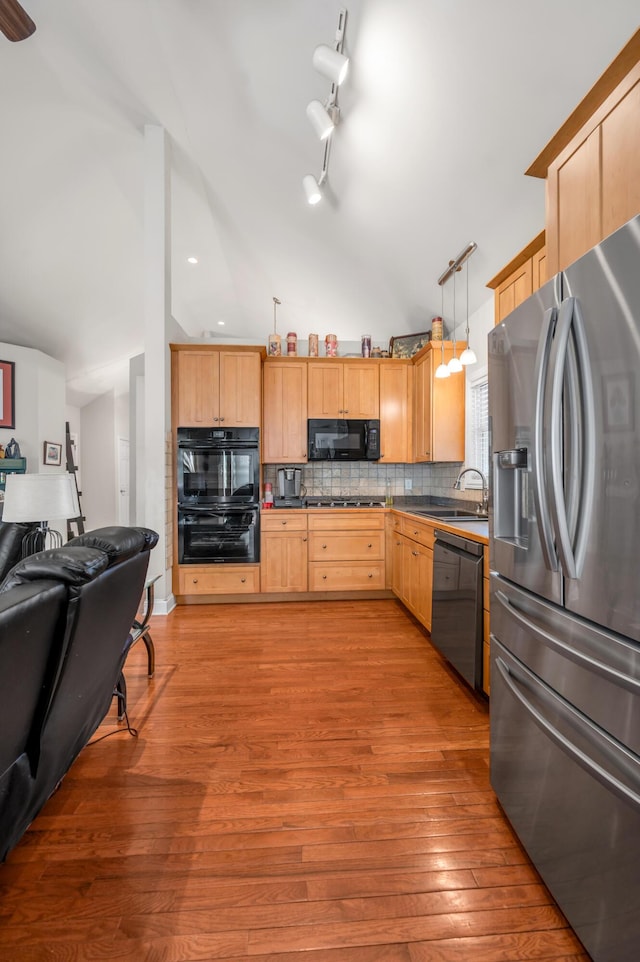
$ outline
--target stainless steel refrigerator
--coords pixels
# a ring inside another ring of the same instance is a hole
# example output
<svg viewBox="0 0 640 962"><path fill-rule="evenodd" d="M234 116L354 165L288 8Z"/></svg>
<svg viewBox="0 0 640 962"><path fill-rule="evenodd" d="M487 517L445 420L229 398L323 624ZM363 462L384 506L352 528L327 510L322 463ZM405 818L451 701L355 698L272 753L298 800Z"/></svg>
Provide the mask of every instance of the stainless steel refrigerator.
<svg viewBox="0 0 640 962"><path fill-rule="evenodd" d="M491 616L491 780L504 811L566 917L595 962L638 962L640 951L640 221L638 216L557 276L515 310L489 334L489 403L492 443L492 504L490 516Z"/></svg>

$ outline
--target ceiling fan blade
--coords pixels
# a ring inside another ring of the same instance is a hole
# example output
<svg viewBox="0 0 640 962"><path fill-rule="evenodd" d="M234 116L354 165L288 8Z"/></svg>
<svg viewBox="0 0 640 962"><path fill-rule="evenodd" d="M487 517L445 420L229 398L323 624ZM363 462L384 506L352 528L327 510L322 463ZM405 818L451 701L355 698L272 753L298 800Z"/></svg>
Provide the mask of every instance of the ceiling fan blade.
<svg viewBox="0 0 640 962"><path fill-rule="evenodd" d="M33 34L36 28L35 24L22 7L17 0L0 0L0 31L11 41L16 42L26 39Z"/></svg>

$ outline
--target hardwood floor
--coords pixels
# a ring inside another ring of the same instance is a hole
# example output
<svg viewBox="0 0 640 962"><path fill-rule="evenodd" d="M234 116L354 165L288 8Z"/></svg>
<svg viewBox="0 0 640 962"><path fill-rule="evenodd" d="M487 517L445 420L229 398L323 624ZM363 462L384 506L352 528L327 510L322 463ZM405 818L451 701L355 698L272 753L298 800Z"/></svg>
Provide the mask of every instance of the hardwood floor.
<svg viewBox="0 0 640 962"><path fill-rule="evenodd" d="M269 962L589 962L501 815L488 780L488 708L445 666L424 633L396 601L203 606L181 608L152 622L157 656L156 676L147 680L144 646L134 647L126 670L131 723L140 730L136 739L123 732L87 747L0 871L0 949L10 962L87 962L91 960ZM114 711L98 734L117 728Z"/></svg>

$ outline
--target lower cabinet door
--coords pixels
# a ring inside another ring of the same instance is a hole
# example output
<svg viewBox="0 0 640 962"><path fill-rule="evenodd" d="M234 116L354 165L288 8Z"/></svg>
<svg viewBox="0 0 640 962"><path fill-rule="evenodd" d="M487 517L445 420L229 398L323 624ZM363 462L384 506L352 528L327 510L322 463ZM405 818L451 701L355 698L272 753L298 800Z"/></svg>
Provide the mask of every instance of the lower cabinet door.
<svg viewBox="0 0 640 962"><path fill-rule="evenodd" d="M303 592L308 590L307 565L307 533L293 532L264 532L262 537L261 568L262 592Z"/></svg>

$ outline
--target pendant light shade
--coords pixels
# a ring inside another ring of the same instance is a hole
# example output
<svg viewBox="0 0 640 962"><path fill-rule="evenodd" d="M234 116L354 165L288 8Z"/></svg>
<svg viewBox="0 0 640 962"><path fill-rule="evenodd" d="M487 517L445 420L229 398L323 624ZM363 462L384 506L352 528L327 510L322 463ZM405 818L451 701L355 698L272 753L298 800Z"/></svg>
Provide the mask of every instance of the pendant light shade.
<svg viewBox="0 0 640 962"><path fill-rule="evenodd" d="M349 62L348 58L340 52L326 45L322 44L315 48L312 61L315 69L333 83L339 86L344 80L347 74Z"/></svg>
<svg viewBox="0 0 640 962"><path fill-rule="evenodd" d="M436 378L445 378L449 377L451 373L447 364L443 362L438 367L436 370L435 375Z"/></svg>
<svg viewBox="0 0 640 962"><path fill-rule="evenodd" d="M302 182L308 204L315 205L321 200L322 195L318 183L313 175L308 174L304 177Z"/></svg>
<svg viewBox="0 0 640 962"><path fill-rule="evenodd" d="M306 112L311 124L320 140L324 140L330 135L333 130L335 125L334 120L319 100L313 100L307 105Z"/></svg>

